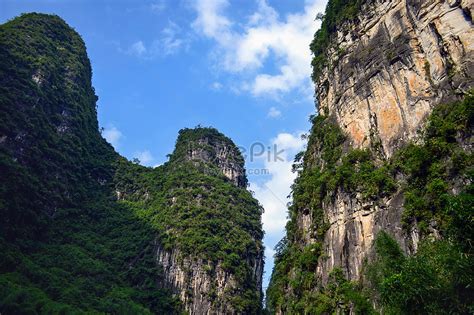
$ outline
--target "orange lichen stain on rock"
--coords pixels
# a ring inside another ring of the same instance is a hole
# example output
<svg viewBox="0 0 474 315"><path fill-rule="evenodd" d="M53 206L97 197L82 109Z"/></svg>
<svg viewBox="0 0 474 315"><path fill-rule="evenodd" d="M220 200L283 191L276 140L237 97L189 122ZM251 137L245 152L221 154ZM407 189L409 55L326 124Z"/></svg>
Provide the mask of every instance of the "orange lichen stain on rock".
<svg viewBox="0 0 474 315"><path fill-rule="evenodd" d="M402 124L402 121L400 111L397 106L397 103L394 97L388 94L384 103L379 109L377 113L377 117L380 135L382 141L386 142L392 139L398 132Z"/></svg>
<svg viewBox="0 0 474 315"><path fill-rule="evenodd" d="M412 74L407 74L408 87L410 91L415 92L419 92L415 89L415 87L421 85L417 83L418 80L417 76L416 76Z"/></svg>
<svg viewBox="0 0 474 315"><path fill-rule="evenodd" d="M362 146L366 137L364 130L366 128L363 128L358 124L354 121L348 125L347 130L350 136L354 143L353 144L354 147L358 148Z"/></svg>
<svg viewBox="0 0 474 315"><path fill-rule="evenodd" d="M423 96L427 97L430 93L426 92L429 90L430 84L427 77L428 75L430 78L431 74L429 73L425 74L422 76L420 76L413 72L407 72L405 75L406 78L408 83L408 88L412 96ZM423 71L427 71L424 68Z"/></svg>

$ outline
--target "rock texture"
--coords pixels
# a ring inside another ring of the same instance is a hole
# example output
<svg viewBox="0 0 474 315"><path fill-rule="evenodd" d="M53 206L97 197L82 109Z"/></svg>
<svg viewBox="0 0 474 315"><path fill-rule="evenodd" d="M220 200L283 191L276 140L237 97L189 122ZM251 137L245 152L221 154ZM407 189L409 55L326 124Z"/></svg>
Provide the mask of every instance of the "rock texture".
<svg viewBox="0 0 474 315"><path fill-rule="evenodd" d="M474 28L472 23L473 1L406 0L386 1L376 0L365 3L355 21L343 24L338 30L329 48L329 62L316 83L316 92L320 111L336 119L339 125L349 137L349 145L355 148L371 148L379 153L381 158L389 158L403 144L410 140L416 141L425 119L435 105L452 99L473 86L474 60ZM415 252L419 236L415 227L411 233L404 233L401 224L403 197L400 193L373 202L364 202L360 195L356 195L339 190L334 201L324 203L324 213L329 223L323 246L323 253L318 265L317 273L325 282L330 271L336 266L341 266L350 280L359 279L363 262L370 253L375 235L382 229L393 235L407 252ZM311 235L309 224L299 224L305 235ZM305 213L300 213L299 222L306 222Z"/></svg>
<svg viewBox="0 0 474 315"><path fill-rule="evenodd" d="M337 31L328 51L329 61L316 83L317 97L320 110L335 116L339 124L350 136L352 146L359 147L378 146L381 154L389 158L401 144L416 137L425 117L437 103L444 101L472 86L474 69L474 31L472 20L474 5L472 0L455 1L425 0L396 0L392 1L374 0L367 2L362 8L355 21L343 24Z"/></svg>
<svg viewBox="0 0 474 315"><path fill-rule="evenodd" d="M157 261L163 268L167 287L172 289L177 294L184 305L186 310L190 314L239 314L231 305L230 297L234 295L238 290L239 283L235 280L235 275L225 270L220 262L216 264L203 259L186 257L183 258L179 250L164 250L161 246L157 246L156 253ZM247 262L252 266L253 273L252 280L256 282L258 288L261 288L261 283L263 272L263 257L260 256Z"/></svg>
<svg viewBox="0 0 474 315"><path fill-rule="evenodd" d="M215 164L220 170L224 176L225 176L237 186L246 188L247 182L245 170L240 162L240 153L231 146L222 141L217 140L207 137L205 137L198 140L194 143L190 145L186 156L186 160L191 161L196 161Z"/></svg>
<svg viewBox="0 0 474 315"><path fill-rule="evenodd" d="M361 197L338 191L335 203L325 204L325 214L330 225L326 235L323 247L324 254L318 263L317 274L325 283L331 270L336 266L342 267L349 279L355 280L359 278L364 260L371 251L375 237L379 231L383 230L393 235L406 251L410 252L417 243L418 233L413 234L413 238L408 238L401 225L403 197L399 194L381 200L369 202L363 202Z"/></svg>

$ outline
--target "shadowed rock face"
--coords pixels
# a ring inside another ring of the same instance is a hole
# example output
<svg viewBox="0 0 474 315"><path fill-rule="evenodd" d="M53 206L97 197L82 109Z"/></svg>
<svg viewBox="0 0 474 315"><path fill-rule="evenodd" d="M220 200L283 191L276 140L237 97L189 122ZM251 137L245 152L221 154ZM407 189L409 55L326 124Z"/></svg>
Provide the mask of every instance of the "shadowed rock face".
<svg viewBox="0 0 474 315"><path fill-rule="evenodd" d="M186 311L190 314L239 314L240 312L235 309L230 301L230 297L239 290L239 284L234 273L226 271L221 262L215 264L209 261L203 259L188 257L182 258L180 251L175 249L168 251L157 245L156 253L157 261L163 268L166 285L174 290L185 307ZM261 290L263 270L263 254L247 260L252 269L252 281L255 281L257 289Z"/></svg>
<svg viewBox="0 0 474 315"><path fill-rule="evenodd" d="M447 101L468 88L473 83L474 39L474 30L472 22L473 1L447 1L429 0L425 1L405 0L389 1L373 0L364 5L355 22L345 23L338 30L328 50L329 62L316 83L317 97L321 111L326 111L335 117L341 127L349 136L353 147L362 148L371 146L377 148L383 156L390 157L399 146L409 140L416 139L417 132L434 105Z"/></svg>
<svg viewBox="0 0 474 315"><path fill-rule="evenodd" d="M421 1L406 0L386 1L369 1L364 5L355 22L345 23L338 30L329 47L329 61L316 83L316 92L320 111L336 119L337 123L349 138L348 145L355 148L371 148L383 158L390 158L400 146L411 140L417 141L418 133L435 105L455 99L473 85L474 31L472 21L473 1L439 1L435 0ZM371 253L374 239L379 230L385 230L395 237L407 253L416 251L419 235L415 227L409 234L402 229L401 218L403 207L403 195L399 192L382 199L366 202L360 195L339 190L334 200L324 203L323 208L329 227L324 239L323 254L318 263L317 275L325 282L330 271L336 266L341 266L350 280L359 279L363 262ZM299 228L306 239L302 240L306 244L312 244L310 224L302 224L313 220L303 211L298 214Z"/></svg>

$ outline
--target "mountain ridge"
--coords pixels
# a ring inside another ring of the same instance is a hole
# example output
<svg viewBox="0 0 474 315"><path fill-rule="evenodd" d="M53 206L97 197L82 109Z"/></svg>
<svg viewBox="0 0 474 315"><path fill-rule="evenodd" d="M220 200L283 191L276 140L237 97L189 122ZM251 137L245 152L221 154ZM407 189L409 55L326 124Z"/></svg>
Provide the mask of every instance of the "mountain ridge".
<svg viewBox="0 0 474 315"><path fill-rule="evenodd" d="M261 277L263 266L261 207L246 189L247 182L242 156L232 141L213 128L182 129L175 150L166 164L153 169L136 164L122 157L102 138L98 127L96 107L97 98L91 83L91 68L83 39L58 16L30 13L16 18L0 26L0 106L2 121L0 129L0 169L3 177L0 189L1 234L0 287L0 313L11 313L161 313L171 314L212 312L229 313L244 312L259 313L261 309ZM196 159L187 159L186 151L193 146L202 148ZM199 276L188 276L189 266L200 271ZM203 148L200 139L215 139ZM215 155L216 159L204 159L204 152ZM174 259L165 261L163 255L171 255ZM202 286L195 286L196 279L201 279ZM185 143L181 142L185 134L190 139ZM178 158L181 147L186 154ZM174 281L178 269L179 282Z"/></svg>

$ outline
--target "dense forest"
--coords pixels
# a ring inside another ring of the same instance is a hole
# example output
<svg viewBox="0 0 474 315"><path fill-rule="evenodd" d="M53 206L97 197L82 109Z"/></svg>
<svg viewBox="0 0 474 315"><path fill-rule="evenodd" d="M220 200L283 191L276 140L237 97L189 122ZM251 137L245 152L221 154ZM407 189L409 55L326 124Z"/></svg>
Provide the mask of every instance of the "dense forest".
<svg viewBox="0 0 474 315"><path fill-rule="evenodd" d="M229 292L226 301L238 312L258 313L261 308L261 289L252 274L249 258L262 258L261 207L246 189L246 180L242 157L233 142L213 128L184 129L180 131L175 150L167 164L156 168L147 168L119 156L101 136L98 126L96 108L97 97L91 84L91 68L82 38L59 17L41 14L25 14L0 26L0 106L1 112L0 135L0 211L1 215L0 248L0 313L5 314L111 313L116 314L180 314L186 309L176 294L176 288L165 283L163 269L156 261L157 248L179 251L180 259L205 259L211 275L218 263L238 280L237 291ZM224 176L213 159L192 161L186 157L193 144L211 155L214 143L223 143L234 152L233 158L242 171L239 185L235 185ZM208 139L206 147L197 140ZM225 302L215 296L215 304Z"/></svg>

